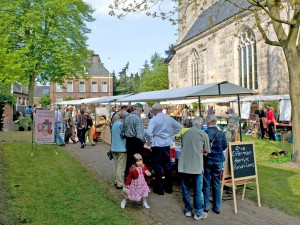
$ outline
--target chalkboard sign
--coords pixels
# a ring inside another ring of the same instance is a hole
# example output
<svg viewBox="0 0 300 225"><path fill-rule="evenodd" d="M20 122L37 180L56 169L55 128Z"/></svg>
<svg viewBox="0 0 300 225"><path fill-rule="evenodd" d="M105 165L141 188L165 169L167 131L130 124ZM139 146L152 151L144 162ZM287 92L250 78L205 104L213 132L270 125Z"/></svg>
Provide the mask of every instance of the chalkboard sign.
<svg viewBox="0 0 300 225"><path fill-rule="evenodd" d="M223 195L224 186L232 187L233 191L234 205L235 213L237 213L237 202L235 190L236 190L236 186L242 185L244 186L243 190L242 199L243 200L245 195L246 185L254 182L255 179L257 194L258 204L259 208L261 206L260 201L259 185L258 181L256 164L255 155L254 142L229 142L228 152L226 152L226 156L222 179L221 196Z"/></svg>
<svg viewBox="0 0 300 225"><path fill-rule="evenodd" d="M256 175L255 155L254 151L254 147L252 143L244 143L240 142L242 143L230 143L229 147L230 147L232 162L232 167L234 175L234 179L245 177L254 176Z"/></svg>

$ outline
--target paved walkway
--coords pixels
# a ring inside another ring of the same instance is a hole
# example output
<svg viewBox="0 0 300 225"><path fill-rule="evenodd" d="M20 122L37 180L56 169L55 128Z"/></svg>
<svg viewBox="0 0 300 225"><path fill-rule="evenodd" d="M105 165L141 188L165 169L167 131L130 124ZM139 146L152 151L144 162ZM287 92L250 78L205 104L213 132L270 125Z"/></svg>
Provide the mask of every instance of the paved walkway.
<svg viewBox="0 0 300 225"><path fill-rule="evenodd" d="M226 225L299 225L300 223L300 218L293 217L276 210L265 207L257 207L257 204L248 200L241 200L239 197L237 201L238 213L234 214L233 199L225 194L221 214L217 215L210 211L207 219L199 221L196 221L183 215L183 203L181 197L181 190L179 184L174 184L174 193L160 196L150 192L148 200L151 209L144 209L138 204L128 203L125 210L128 210L138 216L141 220L141 224L162 225L181 225L199 223L203 224ZM112 170L113 166L113 162L109 161L106 154L110 146L103 142L99 142L96 146L87 146L83 149L81 149L79 144L69 144L65 146L69 151L85 165L85 167L98 177L100 182L107 182L112 187L107 189L110 193L117 195L121 203L122 197L121 190L116 190L113 186L113 175ZM247 197L247 191L252 191L247 189L246 194Z"/></svg>

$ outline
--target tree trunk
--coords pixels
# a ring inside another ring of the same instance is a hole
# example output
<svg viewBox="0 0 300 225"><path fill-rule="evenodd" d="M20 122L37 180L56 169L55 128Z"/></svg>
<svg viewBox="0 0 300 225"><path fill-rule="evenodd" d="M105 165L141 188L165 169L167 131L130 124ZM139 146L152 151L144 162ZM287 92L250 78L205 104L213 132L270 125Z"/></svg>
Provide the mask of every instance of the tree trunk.
<svg viewBox="0 0 300 225"><path fill-rule="evenodd" d="M300 57L298 53L297 54L297 49L294 45L293 47L288 46L285 48L283 48L285 55L288 67L289 73L289 89L292 108L292 122L293 144L293 156L292 160L293 162L300 163L300 62Z"/></svg>
<svg viewBox="0 0 300 225"><path fill-rule="evenodd" d="M35 80L36 76L34 75L33 74L30 78L28 89L28 105L33 106L34 100L34 92L35 82L36 84Z"/></svg>

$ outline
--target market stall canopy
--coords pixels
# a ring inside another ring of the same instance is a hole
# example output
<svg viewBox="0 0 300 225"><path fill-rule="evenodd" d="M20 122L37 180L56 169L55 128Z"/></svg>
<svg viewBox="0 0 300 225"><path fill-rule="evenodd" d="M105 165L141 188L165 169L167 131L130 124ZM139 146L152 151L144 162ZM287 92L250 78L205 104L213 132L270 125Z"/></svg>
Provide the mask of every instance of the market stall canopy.
<svg viewBox="0 0 300 225"><path fill-rule="evenodd" d="M233 102L237 101L237 97L226 97L222 98L212 98L203 100L200 102L204 104L207 103L224 103Z"/></svg>
<svg viewBox="0 0 300 225"><path fill-rule="evenodd" d="M94 104L91 102L105 98L103 97L98 97L96 98L90 98L75 100L63 101L55 103L57 105L76 105L84 103L85 104Z"/></svg>
<svg viewBox="0 0 300 225"><path fill-rule="evenodd" d="M275 101L286 100L290 99L290 98L289 94L286 94L282 95L277 95L261 96L252 96L246 97L241 99L241 103L242 102L251 101L249 102L258 101Z"/></svg>
<svg viewBox="0 0 300 225"><path fill-rule="evenodd" d="M113 96L109 96L99 99L97 99L91 102L91 104L104 103L108 103L117 101L117 100L131 95L133 94L125 94L123 95Z"/></svg>
<svg viewBox="0 0 300 225"><path fill-rule="evenodd" d="M176 100L201 96L205 96L236 95L240 94L243 95L257 94L257 92L225 81L225 82L212 83L201 85L185 87L164 90L145 92L140 93L123 98L118 99L117 101L120 102L147 101L160 100Z"/></svg>
<svg viewBox="0 0 300 225"><path fill-rule="evenodd" d="M171 105L169 104L174 105L189 104L193 103L198 102L198 99L184 99L182 100L176 100L166 101L160 102L160 104L165 105Z"/></svg>

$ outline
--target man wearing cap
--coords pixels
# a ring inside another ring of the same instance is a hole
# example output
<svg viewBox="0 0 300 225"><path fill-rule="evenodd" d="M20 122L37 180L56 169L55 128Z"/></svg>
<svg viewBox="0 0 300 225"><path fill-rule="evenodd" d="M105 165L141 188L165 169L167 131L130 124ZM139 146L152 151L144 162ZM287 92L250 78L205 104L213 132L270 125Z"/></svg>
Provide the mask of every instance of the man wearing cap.
<svg viewBox="0 0 300 225"><path fill-rule="evenodd" d="M119 114L119 119L113 123L111 130L112 137L111 146L111 151L113 152L114 158L114 183L117 189L122 189L124 184L124 180L125 170L127 159L126 146L124 137L122 135L121 130L121 126L122 126L126 116L128 116L129 113L127 111L123 111L123 112Z"/></svg>
<svg viewBox="0 0 300 225"><path fill-rule="evenodd" d="M164 114L162 105L156 102L152 107L153 112L154 116L149 122L147 130L146 129L147 138L151 144L153 158L155 177L155 182L153 188L153 192L162 196L165 192L172 193L173 180L172 179L172 171L170 157L170 146L172 145L173 141L172 137L176 134L181 131L182 125L175 120L171 117ZM162 179L163 173L165 176L165 184Z"/></svg>
<svg viewBox="0 0 300 225"><path fill-rule="evenodd" d="M121 129L122 135L126 138L127 160L125 174L126 177L132 164L133 155L136 153L143 155L143 150L145 135L143 122L140 116L142 114L143 110L143 105L140 103L136 103L133 107L133 112L128 115L125 120Z"/></svg>

